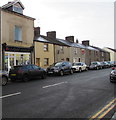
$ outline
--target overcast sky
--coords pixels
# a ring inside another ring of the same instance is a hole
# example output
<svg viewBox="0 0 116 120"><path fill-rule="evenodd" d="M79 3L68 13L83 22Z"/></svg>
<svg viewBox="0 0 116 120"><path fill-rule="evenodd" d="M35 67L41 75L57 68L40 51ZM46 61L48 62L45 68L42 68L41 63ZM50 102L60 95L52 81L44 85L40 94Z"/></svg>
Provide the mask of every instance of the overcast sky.
<svg viewBox="0 0 116 120"><path fill-rule="evenodd" d="M24 14L29 16L32 17L36 18L35 24L35 28L36 26L40 26L41 28L41 34L46 35L47 30L48 31L56 31L57 38L65 39L66 36L70 36L71 35L75 36L75 41L77 38L81 44L82 39L83 40L90 40L90 45L94 45L102 48L105 47L109 47L114 48L114 0L21 0L21 1L25 7ZM0 6L1 6L5 4L10 0L0 0Z"/></svg>

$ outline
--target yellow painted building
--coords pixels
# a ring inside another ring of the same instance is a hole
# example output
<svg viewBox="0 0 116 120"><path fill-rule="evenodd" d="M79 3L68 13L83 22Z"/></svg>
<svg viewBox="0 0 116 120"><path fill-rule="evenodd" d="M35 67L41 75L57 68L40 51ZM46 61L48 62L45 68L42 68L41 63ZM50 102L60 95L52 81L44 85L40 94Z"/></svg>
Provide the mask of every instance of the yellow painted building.
<svg viewBox="0 0 116 120"><path fill-rule="evenodd" d="M48 67L54 63L54 44L53 44L48 41L44 37L40 36L35 39L34 40L34 45L35 51L34 49L35 53L35 60L34 60L36 65L40 66L41 67L46 69Z"/></svg>
<svg viewBox="0 0 116 120"><path fill-rule="evenodd" d="M3 69L8 70L9 72L10 68L11 68L16 65L27 64L28 64L33 62L32 57L33 59L33 47L34 29L34 20L36 19L26 16L27 15L23 15L24 6L23 5L20 1L16 0L15 1L7 3L6 5L2 6L1 10L0 8L1 22L1 36L2 52L2 56L3 60L2 61L3 65Z"/></svg>
<svg viewBox="0 0 116 120"><path fill-rule="evenodd" d="M112 48L105 47L104 50L108 51L110 54L110 61L116 61L116 49L112 49Z"/></svg>

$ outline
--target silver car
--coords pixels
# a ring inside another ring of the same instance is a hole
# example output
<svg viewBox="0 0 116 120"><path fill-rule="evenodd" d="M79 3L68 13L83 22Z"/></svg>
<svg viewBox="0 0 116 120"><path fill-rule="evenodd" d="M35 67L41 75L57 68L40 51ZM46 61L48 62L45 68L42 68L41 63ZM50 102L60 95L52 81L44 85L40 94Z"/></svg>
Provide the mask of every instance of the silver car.
<svg viewBox="0 0 116 120"><path fill-rule="evenodd" d="M5 71L0 70L0 84L4 86L8 83L8 73L9 72Z"/></svg>

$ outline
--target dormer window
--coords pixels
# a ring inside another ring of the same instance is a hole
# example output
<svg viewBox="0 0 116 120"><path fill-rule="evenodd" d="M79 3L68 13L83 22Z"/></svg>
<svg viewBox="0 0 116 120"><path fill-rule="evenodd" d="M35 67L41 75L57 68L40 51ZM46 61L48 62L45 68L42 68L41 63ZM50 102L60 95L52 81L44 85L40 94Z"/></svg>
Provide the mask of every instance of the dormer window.
<svg viewBox="0 0 116 120"><path fill-rule="evenodd" d="M15 6L13 6L13 11L19 13L23 14L23 9L19 7Z"/></svg>
<svg viewBox="0 0 116 120"><path fill-rule="evenodd" d="M24 7L20 0L15 0L11 2L9 2L5 5L1 7L4 9L8 9L7 10L16 12L22 14L23 14Z"/></svg>

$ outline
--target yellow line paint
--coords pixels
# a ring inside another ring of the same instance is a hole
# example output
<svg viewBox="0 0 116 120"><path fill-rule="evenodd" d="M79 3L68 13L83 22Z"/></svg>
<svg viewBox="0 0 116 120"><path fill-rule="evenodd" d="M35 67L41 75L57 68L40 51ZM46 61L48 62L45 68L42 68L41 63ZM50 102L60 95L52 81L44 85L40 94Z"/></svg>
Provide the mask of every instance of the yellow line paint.
<svg viewBox="0 0 116 120"><path fill-rule="evenodd" d="M116 98L114 99L108 104L98 112L89 119L90 120L92 120L99 116L100 114L112 104L116 101Z"/></svg>
<svg viewBox="0 0 116 120"><path fill-rule="evenodd" d="M99 115L98 120L102 118L110 111L116 106L114 105L112 106L100 116Z"/></svg>

